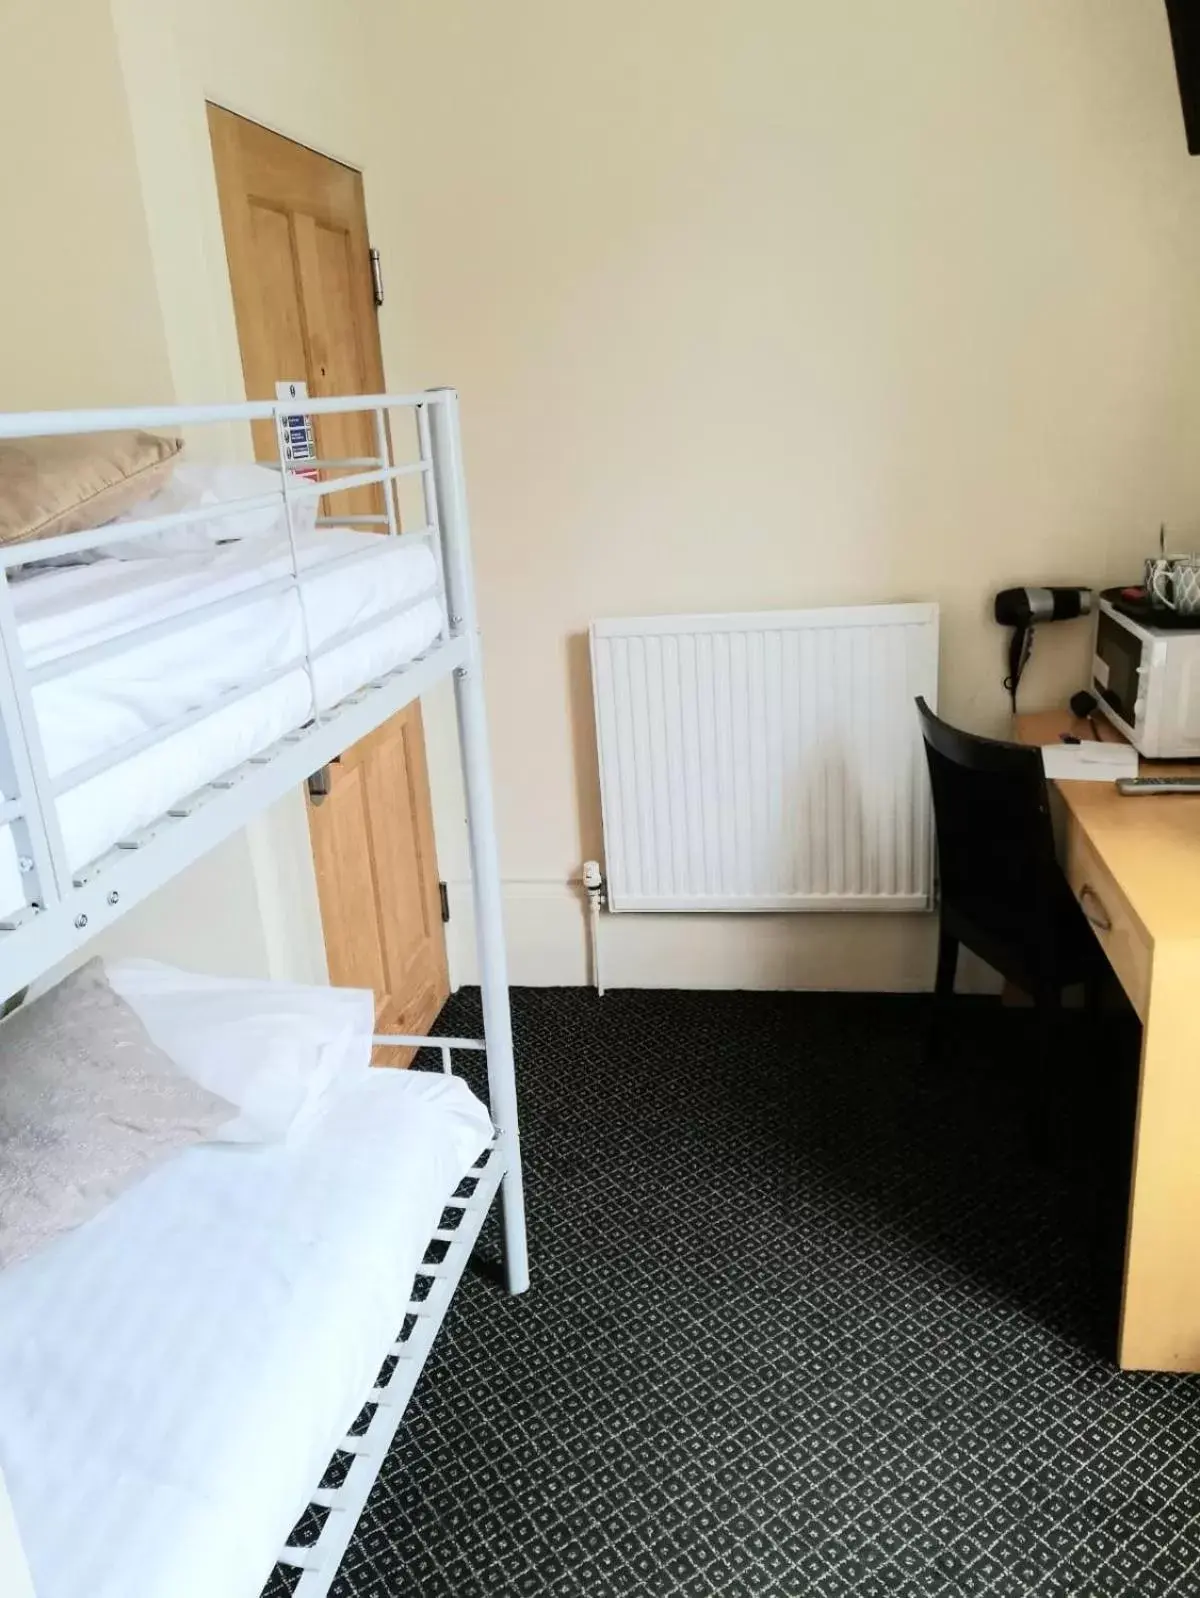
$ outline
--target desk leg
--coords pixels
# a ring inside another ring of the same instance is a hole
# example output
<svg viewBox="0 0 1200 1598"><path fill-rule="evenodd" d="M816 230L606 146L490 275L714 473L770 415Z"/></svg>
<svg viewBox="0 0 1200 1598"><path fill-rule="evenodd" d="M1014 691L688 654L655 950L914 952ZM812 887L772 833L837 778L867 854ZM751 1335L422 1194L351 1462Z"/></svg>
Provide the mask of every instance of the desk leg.
<svg viewBox="0 0 1200 1598"><path fill-rule="evenodd" d="M1149 1002L1144 1026L1118 1357L1124 1368L1200 1372L1200 942L1157 944L1153 954Z"/></svg>

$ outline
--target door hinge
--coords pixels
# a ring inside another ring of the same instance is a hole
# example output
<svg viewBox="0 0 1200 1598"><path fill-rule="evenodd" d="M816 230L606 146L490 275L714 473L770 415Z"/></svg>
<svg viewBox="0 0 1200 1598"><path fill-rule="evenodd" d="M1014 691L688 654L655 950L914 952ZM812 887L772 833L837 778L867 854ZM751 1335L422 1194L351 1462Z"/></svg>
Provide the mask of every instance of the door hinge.
<svg viewBox="0 0 1200 1598"><path fill-rule="evenodd" d="M446 881L439 881L438 886L442 923L448 923L450 915L448 890Z"/></svg>
<svg viewBox="0 0 1200 1598"><path fill-rule="evenodd" d="M382 306L384 302L384 291L381 266L380 253L378 249L371 247L369 251L369 257L374 303L377 308Z"/></svg>

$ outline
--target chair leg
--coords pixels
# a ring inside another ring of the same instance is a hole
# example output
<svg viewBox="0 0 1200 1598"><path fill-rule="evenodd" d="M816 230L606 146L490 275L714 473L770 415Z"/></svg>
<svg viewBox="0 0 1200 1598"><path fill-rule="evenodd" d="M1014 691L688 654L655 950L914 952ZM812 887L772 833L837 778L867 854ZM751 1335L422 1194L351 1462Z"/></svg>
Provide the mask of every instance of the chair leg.
<svg viewBox="0 0 1200 1598"><path fill-rule="evenodd" d="M1057 1051L1061 1038L1061 991L1050 987L1040 987L1032 993L1034 1036L1029 1062L1029 1080L1025 1116L1030 1149L1037 1164L1052 1164L1055 1153L1062 1149L1069 1131L1058 1108L1058 1099L1055 1091L1059 1078Z"/></svg>
<svg viewBox="0 0 1200 1598"><path fill-rule="evenodd" d="M1061 991L1050 988L1041 988L1033 994L1036 1032L1036 1068L1045 1075L1054 1069L1055 1046L1057 1034L1057 1025L1062 1005Z"/></svg>
<svg viewBox="0 0 1200 1598"><path fill-rule="evenodd" d="M1084 986L1084 998L1085 1012L1093 1022L1102 1016L1105 991L1105 983L1103 975L1097 972L1091 974L1086 978Z"/></svg>
<svg viewBox="0 0 1200 1598"><path fill-rule="evenodd" d="M935 983L935 994L938 1000L945 1000L953 995L960 947L958 940L943 930L939 932L938 962Z"/></svg>
<svg viewBox="0 0 1200 1598"><path fill-rule="evenodd" d="M938 958L933 997L931 1004L925 1051L927 1061L935 1061L940 1053L942 1022L946 1008L953 995L959 954L959 941L944 930L939 930Z"/></svg>

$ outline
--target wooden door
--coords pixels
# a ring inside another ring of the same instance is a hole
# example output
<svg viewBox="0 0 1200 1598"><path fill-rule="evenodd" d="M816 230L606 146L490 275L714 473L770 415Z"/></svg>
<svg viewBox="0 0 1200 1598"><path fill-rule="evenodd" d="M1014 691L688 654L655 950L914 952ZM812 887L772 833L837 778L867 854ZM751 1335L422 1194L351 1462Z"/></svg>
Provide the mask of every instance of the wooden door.
<svg viewBox="0 0 1200 1598"><path fill-rule="evenodd" d="M384 380L372 288L362 174L211 104L208 113L247 398L274 398L276 381L303 378L313 396L383 392ZM449 994L421 710L416 702L352 748L330 770L330 794L318 803L306 801L331 981L375 990L379 1028L411 1032L427 1029ZM339 459L376 454L371 415L318 417L316 427L320 458ZM383 504L378 486L328 500L328 515L378 514ZM261 422L255 433L256 454L263 460L277 459L273 427ZM388 1063L400 1063L396 1051L388 1051Z"/></svg>

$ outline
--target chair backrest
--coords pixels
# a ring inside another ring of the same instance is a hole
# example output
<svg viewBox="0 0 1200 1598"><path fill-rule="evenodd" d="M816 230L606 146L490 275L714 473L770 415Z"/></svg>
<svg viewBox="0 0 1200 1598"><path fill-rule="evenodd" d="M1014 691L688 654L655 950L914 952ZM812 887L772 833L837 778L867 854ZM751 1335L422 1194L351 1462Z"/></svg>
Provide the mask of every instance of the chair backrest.
<svg viewBox="0 0 1200 1598"><path fill-rule="evenodd" d="M920 697L915 701L921 720L932 790L942 899L1000 928L1034 919L1060 886L1048 792L1040 749L985 738L963 732L941 721Z"/></svg>

